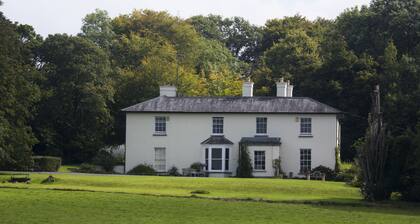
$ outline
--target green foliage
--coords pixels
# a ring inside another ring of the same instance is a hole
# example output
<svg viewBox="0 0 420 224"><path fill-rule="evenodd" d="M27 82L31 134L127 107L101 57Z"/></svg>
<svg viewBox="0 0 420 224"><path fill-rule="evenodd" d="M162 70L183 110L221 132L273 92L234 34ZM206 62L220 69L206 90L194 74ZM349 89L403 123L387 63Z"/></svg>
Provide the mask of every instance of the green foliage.
<svg viewBox="0 0 420 224"><path fill-rule="evenodd" d="M275 176L282 176L284 173L281 166L281 158L277 158L273 160L273 167L275 171Z"/></svg>
<svg viewBox="0 0 420 224"><path fill-rule="evenodd" d="M338 173L339 171L340 173L341 167L341 162L340 153L340 149L337 145L337 147L335 147L335 166L334 171Z"/></svg>
<svg viewBox="0 0 420 224"><path fill-rule="evenodd" d="M311 173L318 172L322 172L320 173L325 174L326 181L327 180L335 180L336 176L337 175L335 171L327 167L321 165L316 167L311 170Z"/></svg>
<svg viewBox="0 0 420 224"><path fill-rule="evenodd" d="M181 176L181 174L179 172L177 167L173 166L168 170L168 175L171 176Z"/></svg>
<svg viewBox="0 0 420 224"><path fill-rule="evenodd" d="M341 169L339 173L337 173L335 180L339 181L343 181L355 187L361 187L362 185L363 178L361 174L360 168L356 160L355 162L349 163L343 163Z"/></svg>
<svg viewBox="0 0 420 224"><path fill-rule="evenodd" d="M236 57L247 62L251 62L258 59L258 45L262 36L260 28L251 24L241 17L223 18L217 15L200 16L202 15L190 17L187 21L192 24L196 31L206 38L214 40L224 44L227 49Z"/></svg>
<svg viewBox="0 0 420 224"><path fill-rule="evenodd" d="M36 35L31 27L27 26L19 26L6 19L0 11L0 93L1 97L0 104L0 170L26 170L30 169L32 165L32 161L31 157L32 153L31 148L37 142L30 127L29 123L33 116L35 104L39 101L40 95L39 87L35 83L39 78L39 74L34 66L35 60L33 53L33 49L39 42L40 37Z"/></svg>
<svg viewBox="0 0 420 224"><path fill-rule="evenodd" d="M117 162L115 157L109 152L104 150L100 150L95 156L92 161L93 165L97 165L103 168L105 172L113 172L113 169L116 164L117 166Z"/></svg>
<svg viewBox="0 0 420 224"><path fill-rule="evenodd" d="M91 164L87 163L82 163L75 171L75 172L84 173L99 173L99 171L96 165Z"/></svg>
<svg viewBox="0 0 420 224"><path fill-rule="evenodd" d="M132 175L155 175L156 173L152 166L145 164L141 164L128 171L127 174Z"/></svg>
<svg viewBox="0 0 420 224"><path fill-rule="evenodd" d="M199 162L196 162L190 165L191 170L192 169L196 169L195 170L199 171L203 170L203 166L204 168L205 166L206 165Z"/></svg>
<svg viewBox="0 0 420 224"><path fill-rule="evenodd" d="M44 94L43 100L39 107L39 112L35 122L37 134L40 141L38 148L40 153L49 154L57 154L63 157L65 162L83 162L93 157L99 149L105 145L104 139L107 134L112 119L108 105L113 99L114 92L110 75L110 66L106 53L92 42L83 38L64 35L55 35L47 37L40 50L41 60L43 64L42 69L45 75L45 79L42 83ZM56 153L56 149L61 150Z"/></svg>
<svg viewBox="0 0 420 224"><path fill-rule="evenodd" d="M33 169L35 171L55 172L57 172L59 169L61 165L61 158L57 157L47 156L33 156L32 158L34 162Z"/></svg>
<svg viewBox="0 0 420 224"><path fill-rule="evenodd" d="M107 11L103 10L96 9L95 12L86 15L83 20L82 32L80 35L90 40L95 43L99 46L103 48L108 50L110 48L115 35L114 31L112 29L111 19L108 15Z"/></svg>
<svg viewBox="0 0 420 224"><path fill-rule="evenodd" d="M249 152L247 148L247 145L241 144L240 143L239 150L240 150L239 155L238 165L237 172L237 177L245 178L252 177L252 166L250 157Z"/></svg>

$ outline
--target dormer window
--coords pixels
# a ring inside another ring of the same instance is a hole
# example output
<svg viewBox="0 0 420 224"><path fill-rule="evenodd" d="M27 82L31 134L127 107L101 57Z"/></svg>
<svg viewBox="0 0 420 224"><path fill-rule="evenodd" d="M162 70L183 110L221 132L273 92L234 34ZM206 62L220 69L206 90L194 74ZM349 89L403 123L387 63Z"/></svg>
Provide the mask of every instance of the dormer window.
<svg viewBox="0 0 420 224"><path fill-rule="evenodd" d="M212 134L218 135L222 135L223 133L223 117L213 117L212 120L213 121L212 128Z"/></svg>
<svg viewBox="0 0 420 224"><path fill-rule="evenodd" d="M303 135L311 135L312 133L312 125L311 118L300 118L300 134Z"/></svg>

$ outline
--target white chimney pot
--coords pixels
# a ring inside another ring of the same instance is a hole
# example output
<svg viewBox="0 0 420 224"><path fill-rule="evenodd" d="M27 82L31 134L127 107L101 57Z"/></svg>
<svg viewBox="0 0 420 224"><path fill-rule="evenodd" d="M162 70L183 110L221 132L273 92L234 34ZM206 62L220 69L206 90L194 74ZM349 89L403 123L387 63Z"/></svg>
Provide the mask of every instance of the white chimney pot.
<svg viewBox="0 0 420 224"><path fill-rule="evenodd" d="M176 87L174 86L160 86L160 96L176 97Z"/></svg>
<svg viewBox="0 0 420 224"><path fill-rule="evenodd" d="M247 97L253 97L253 87L254 83L250 81L246 81L243 83L242 90L242 96Z"/></svg>
<svg viewBox="0 0 420 224"><path fill-rule="evenodd" d="M289 97L293 97L293 88L294 86L290 84L288 84L287 89L287 96Z"/></svg>
<svg viewBox="0 0 420 224"><path fill-rule="evenodd" d="M286 97L287 95L288 83L283 81L285 80L282 78L281 77L280 81L276 82L277 89L276 93L277 91L277 97Z"/></svg>

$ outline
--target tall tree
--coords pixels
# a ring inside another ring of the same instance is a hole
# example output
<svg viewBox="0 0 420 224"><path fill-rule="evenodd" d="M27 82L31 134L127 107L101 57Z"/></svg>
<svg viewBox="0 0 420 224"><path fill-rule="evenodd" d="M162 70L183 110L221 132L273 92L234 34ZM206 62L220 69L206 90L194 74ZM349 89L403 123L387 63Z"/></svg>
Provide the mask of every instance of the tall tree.
<svg viewBox="0 0 420 224"><path fill-rule="evenodd" d="M388 199L391 193L385 183L385 168L388 152L385 142L385 127L382 120L382 114L380 108L380 99L379 86L376 86L372 98L372 109L369 115L369 126L367 130L363 145L359 149L359 160L363 177L363 184L361 187L362 192L366 200L372 201Z"/></svg>
<svg viewBox="0 0 420 224"><path fill-rule="evenodd" d="M113 100L114 92L109 75L110 69L107 54L92 42L83 38L57 34L47 38L40 49L42 66L41 70L45 73L45 80L42 84L44 95L36 122L37 132L40 142L35 148L35 152L63 156L65 162L81 162L89 160L104 144L104 140L112 120L108 106L108 102Z"/></svg>
<svg viewBox="0 0 420 224"><path fill-rule="evenodd" d="M109 50L112 41L115 35L112 25L111 21L112 21L108 14L105 10L96 9L95 12L86 15L83 20L83 24L81 30L83 31L80 35L92 41L104 49Z"/></svg>
<svg viewBox="0 0 420 224"><path fill-rule="evenodd" d="M231 52L236 57L247 62L252 62L258 59L258 50L262 35L261 34L261 28L251 24L246 19L239 17L227 18L223 18L217 15L200 16L202 15L190 17L187 21L193 25L196 31L206 38L216 40L224 44Z"/></svg>
<svg viewBox="0 0 420 224"><path fill-rule="evenodd" d="M31 157L32 151L31 149L36 140L29 125L30 120L34 111L32 108L39 99L40 92L36 82L39 77L38 73L35 69L35 61L30 46L34 45L31 38L25 33L21 33L18 31L24 27L12 23L4 17L0 11L0 93L1 97L0 104L0 169L9 170L26 170L30 168L32 163ZM25 30L30 30L27 25ZM39 35L35 38L39 41Z"/></svg>

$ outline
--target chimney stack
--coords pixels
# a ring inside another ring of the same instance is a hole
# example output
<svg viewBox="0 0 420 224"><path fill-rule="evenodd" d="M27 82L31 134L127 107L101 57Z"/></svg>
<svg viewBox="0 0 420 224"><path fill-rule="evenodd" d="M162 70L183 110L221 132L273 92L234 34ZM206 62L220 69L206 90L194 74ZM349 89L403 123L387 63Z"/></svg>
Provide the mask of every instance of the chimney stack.
<svg viewBox="0 0 420 224"><path fill-rule="evenodd" d="M176 97L176 87L174 86L160 86L160 96L175 97Z"/></svg>
<svg viewBox="0 0 420 224"><path fill-rule="evenodd" d="M294 86L290 84L289 80L287 83L287 97L293 97L293 88Z"/></svg>
<svg viewBox="0 0 420 224"><path fill-rule="evenodd" d="M253 87L254 83L248 79L248 80L243 82L242 91L242 96L247 97L253 97Z"/></svg>
<svg viewBox="0 0 420 224"><path fill-rule="evenodd" d="M288 85L285 81L284 83L284 78L281 78L280 81L276 82L277 89L276 93L277 91L277 97L285 97L287 96L287 92L288 88L287 87Z"/></svg>

